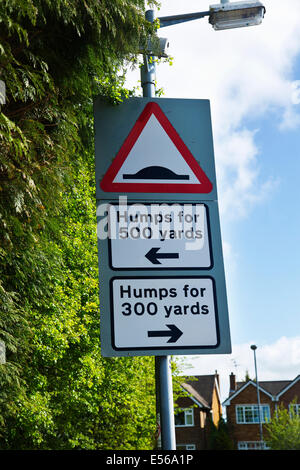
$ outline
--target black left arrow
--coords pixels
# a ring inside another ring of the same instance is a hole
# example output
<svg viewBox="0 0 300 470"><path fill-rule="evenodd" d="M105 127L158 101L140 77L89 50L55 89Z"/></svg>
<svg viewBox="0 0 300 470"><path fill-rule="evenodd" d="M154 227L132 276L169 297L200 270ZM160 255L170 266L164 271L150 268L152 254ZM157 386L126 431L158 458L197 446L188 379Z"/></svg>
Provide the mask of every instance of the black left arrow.
<svg viewBox="0 0 300 470"><path fill-rule="evenodd" d="M175 343L181 337L183 333L179 328L174 325L166 325L169 329L170 330L160 331L161 330L155 331L148 331L148 337L166 337L170 336L169 340L166 342L171 343Z"/></svg>
<svg viewBox="0 0 300 470"><path fill-rule="evenodd" d="M151 248L147 253L145 256L152 264L161 264L159 260L160 259L175 259L179 258L179 253L159 253L157 252L161 249L159 248Z"/></svg>

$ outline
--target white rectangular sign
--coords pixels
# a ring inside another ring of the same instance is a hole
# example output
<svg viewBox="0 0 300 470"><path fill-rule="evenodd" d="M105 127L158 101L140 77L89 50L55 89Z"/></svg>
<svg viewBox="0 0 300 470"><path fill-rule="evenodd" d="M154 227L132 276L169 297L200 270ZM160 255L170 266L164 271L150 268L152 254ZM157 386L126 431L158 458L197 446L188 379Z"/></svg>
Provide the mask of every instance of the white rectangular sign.
<svg viewBox="0 0 300 470"><path fill-rule="evenodd" d="M110 260L112 269L134 268L141 269L186 269L195 268L210 269L212 265L210 234L209 230L208 209L204 204L160 204L156 203L146 204L139 203L127 205L109 205L109 226Z"/></svg>
<svg viewBox="0 0 300 470"><path fill-rule="evenodd" d="M112 343L115 350L169 348L173 350L177 348L214 348L218 346L219 340L218 320L214 280L209 277L171 277L162 277L116 278L111 280L112 324Z"/></svg>

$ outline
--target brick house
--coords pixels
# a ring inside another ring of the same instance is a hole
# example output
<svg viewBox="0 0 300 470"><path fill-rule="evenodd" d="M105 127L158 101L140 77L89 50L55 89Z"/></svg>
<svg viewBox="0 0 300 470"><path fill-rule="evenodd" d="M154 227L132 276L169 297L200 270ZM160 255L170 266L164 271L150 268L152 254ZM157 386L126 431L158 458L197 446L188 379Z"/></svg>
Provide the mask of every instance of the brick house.
<svg viewBox="0 0 300 470"><path fill-rule="evenodd" d="M230 390L228 398L223 402L223 406L226 406L227 421L231 436L235 444L237 450L251 450L266 449L265 443L260 444L260 430L258 410L257 389L256 382L251 380L244 382L236 382L236 376L231 372L230 379ZM282 405L288 409L294 408L295 411L300 414L300 374L294 380L276 381L259 381L259 388L262 434L264 437L264 423L273 416L279 406ZM292 403L296 398L296 403Z"/></svg>
<svg viewBox="0 0 300 470"><path fill-rule="evenodd" d="M192 376L191 380L181 384L183 392L183 396L178 398L176 402L178 406L175 418L176 448L182 450L204 450L208 448L211 419L217 427L222 411L220 399L219 381L219 377L216 372L214 375Z"/></svg>

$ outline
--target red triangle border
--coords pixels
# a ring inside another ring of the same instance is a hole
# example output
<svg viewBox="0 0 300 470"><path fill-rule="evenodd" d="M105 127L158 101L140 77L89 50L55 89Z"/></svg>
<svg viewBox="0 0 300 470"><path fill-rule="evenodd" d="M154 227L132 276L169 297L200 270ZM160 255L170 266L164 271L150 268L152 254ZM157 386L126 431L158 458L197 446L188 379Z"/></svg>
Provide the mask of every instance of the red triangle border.
<svg viewBox="0 0 300 470"><path fill-rule="evenodd" d="M106 192L123 192L146 193L199 193L206 194L212 191L213 185L175 129L174 128L157 103L153 102L149 102L145 107L109 168L100 183L101 189ZM184 183L180 184L176 183L113 183L113 181L142 132L153 113L161 125L199 181L199 183Z"/></svg>

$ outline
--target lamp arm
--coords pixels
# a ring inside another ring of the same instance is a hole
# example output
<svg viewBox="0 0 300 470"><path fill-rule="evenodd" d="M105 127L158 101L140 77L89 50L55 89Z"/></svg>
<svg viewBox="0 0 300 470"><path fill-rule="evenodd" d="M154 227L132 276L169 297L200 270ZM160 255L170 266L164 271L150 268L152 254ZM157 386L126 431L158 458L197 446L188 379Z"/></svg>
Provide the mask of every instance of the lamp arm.
<svg viewBox="0 0 300 470"><path fill-rule="evenodd" d="M201 18L203 18L210 15L210 11L205 11L203 12L198 12L185 14L162 17L158 18L158 19L160 23L160 28L161 28L177 24L194 20Z"/></svg>

